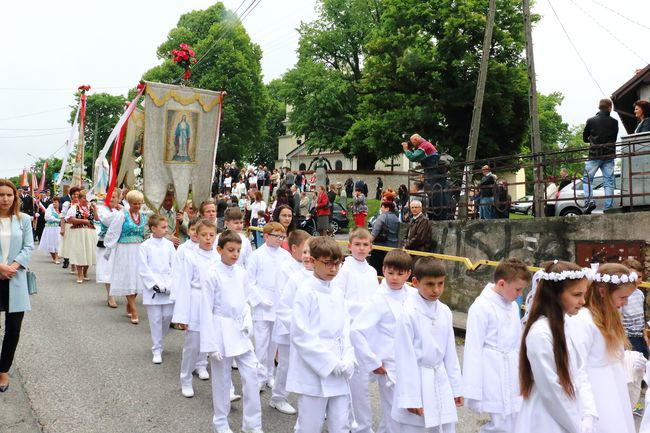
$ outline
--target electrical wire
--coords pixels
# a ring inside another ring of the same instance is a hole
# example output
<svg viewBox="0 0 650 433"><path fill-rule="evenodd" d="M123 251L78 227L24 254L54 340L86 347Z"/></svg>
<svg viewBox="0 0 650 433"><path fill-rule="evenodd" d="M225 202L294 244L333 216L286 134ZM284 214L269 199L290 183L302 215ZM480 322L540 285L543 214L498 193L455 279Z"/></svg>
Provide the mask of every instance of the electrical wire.
<svg viewBox="0 0 650 433"><path fill-rule="evenodd" d="M67 134L67 132L57 132L55 133L37 134L33 135L29 135L9 136L0 136L0 139L8 139L27 138L48 136Z"/></svg>
<svg viewBox="0 0 650 433"><path fill-rule="evenodd" d="M578 3L573 0L569 0L575 6L594 22L610 35L613 39L617 41L624 47L639 59L646 64L650 63L623 41L615 34L611 31L582 7Z"/></svg>
<svg viewBox="0 0 650 433"><path fill-rule="evenodd" d="M559 17L551 1L552 0L548 0L549 5L558 22L569 42L573 49L585 68L588 74L592 79L604 97L608 97L606 93L602 88L591 71L571 38L562 22Z"/></svg>
<svg viewBox="0 0 650 433"><path fill-rule="evenodd" d="M617 15L627 21L647 30L650 30L650 27L640 22L626 16L622 14L616 10L610 7L595 0L592 0L592 2L601 7Z"/></svg>
<svg viewBox="0 0 650 433"><path fill-rule="evenodd" d="M65 109L70 109L70 107L68 106L65 106L61 107L48 110L37 112L25 114L9 117L4 118L0 118L0 121L7 120L11 120L19 118L27 117L58 111Z"/></svg>
<svg viewBox="0 0 650 433"><path fill-rule="evenodd" d="M24 129L16 128L0 128L0 131L43 131L64 130L69 130L69 127L61 127L57 128L28 128Z"/></svg>

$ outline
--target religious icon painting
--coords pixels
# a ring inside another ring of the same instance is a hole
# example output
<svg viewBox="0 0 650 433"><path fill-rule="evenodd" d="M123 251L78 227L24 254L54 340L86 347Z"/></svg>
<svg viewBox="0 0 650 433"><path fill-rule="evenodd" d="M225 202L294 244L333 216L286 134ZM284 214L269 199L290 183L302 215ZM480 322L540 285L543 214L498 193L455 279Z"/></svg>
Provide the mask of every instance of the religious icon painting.
<svg viewBox="0 0 650 433"><path fill-rule="evenodd" d="M166 111L165 146L165 152L164 163L192 163L196 162L196 138L198 134L198 112L189 110L184 110L170 109Z"/></svg>

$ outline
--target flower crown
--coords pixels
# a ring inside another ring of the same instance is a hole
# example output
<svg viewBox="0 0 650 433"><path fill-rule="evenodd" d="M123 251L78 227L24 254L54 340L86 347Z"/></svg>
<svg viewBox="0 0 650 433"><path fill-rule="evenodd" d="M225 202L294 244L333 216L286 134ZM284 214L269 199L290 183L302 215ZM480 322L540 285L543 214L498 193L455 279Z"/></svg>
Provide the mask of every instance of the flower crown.
<svg viewBox="0 0 650 433"><path fill-rule="evenodd" d="M624 275L617 275L603 274L596 272L592 279L593 281L600 282L616 284L625 284L637 281L638 277L636 272L632 272L628 275L622 274Z"/></svg>
<svg viewBox="0 0 650 433"><path fill-rule="evenodd" d="M548 281L563 281L568 279L575 280L581 279L585 278L592 279L592 270L587 268L583 268L582 270L567 270L559 272L542 272L540 275L540 279Z"/></svg>

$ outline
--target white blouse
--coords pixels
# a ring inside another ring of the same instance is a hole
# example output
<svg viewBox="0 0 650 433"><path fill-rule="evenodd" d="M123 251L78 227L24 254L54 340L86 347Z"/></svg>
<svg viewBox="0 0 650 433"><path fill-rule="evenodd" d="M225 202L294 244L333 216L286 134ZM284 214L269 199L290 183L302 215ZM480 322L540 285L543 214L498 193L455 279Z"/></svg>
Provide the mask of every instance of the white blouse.
<svg viewBox="0 0 650 433"><path fill-rule="evenodd" d="M7 265L7 262L10 248L11 236L11 230L12 226L11 221L11 217L7 218L0 218L0 247L2 251L1 264Z"/></svg>

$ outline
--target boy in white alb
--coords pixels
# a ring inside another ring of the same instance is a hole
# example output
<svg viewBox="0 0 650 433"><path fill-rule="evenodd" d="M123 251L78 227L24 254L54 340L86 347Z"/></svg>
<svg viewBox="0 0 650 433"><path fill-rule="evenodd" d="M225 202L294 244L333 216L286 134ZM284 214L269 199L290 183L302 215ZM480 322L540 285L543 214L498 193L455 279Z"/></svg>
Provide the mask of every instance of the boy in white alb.
<svg viewBox="0 0 650 433"><path fill-rule="evenodd" d="M516 418L522 403L519 384L519 352L522 330L520 323L519 310L516 300L530 281L531 275L524 263L517 259L508 259L499 263L495 270L493 283L487 284L480 295L469 308L467 321L463 370L466 404L472 410L490 414L490 421L481 427L480 433L514 433Z"/></svg>
<svg viewBox="0 0 650 433"><path fill-rule="evenodd" d="M302 274L304 267L302 263L305 244L310 237L309 233L302 230L293 230L288 237L288 245L291 252L292 260L287 260L280 265L280 270L277 275L277 286L283 288L276 309L276 319L273 330L272 341L277 345L278 359L278 363L274 386L272 390L272 397L269 405L282 413L292 415L296 413L295 408L289 404L287 399L286 382L289 364L289 328L283 323L278 320L279 315L278 311L284 290L293 276Z"/></svg>
<svg viewBox="0 0 650 433"><path fill-rule="evenodd" d="M260 391L265 385L272 389L274 382L274 362L277 346L271 339L275 320L275 306L278 302L281 288L277 286L277 274L283 262L292 260L291 255L279 246L286 237L286 232L283 226L275 221L265 225L263 232L264 244L256 249L250 257L247 269L251 288L249 299L252 308L256 354L261 366L258 372Z"/></svg>
<svg viewBox="0 0 650 433"><path fill-rule="evenodd" d="M358 370L365 378L370 371L378 380L382 414L378 432L399 433L398 426L391 416L395 376L394 344L396 323L403 310L403 305L409 293L415 292L413 288L406 284L411 272L412 260L410 256L402 250L392 250L385 256L382 269L384 278L376 294L372 296L365 306L352 322L351 331L351 336L359 366ZM364 415L372 420L372 412ZM357 400L354 400L358 420Z"/></svg>
<svg viewBox="0 0 650 433"><path fill-rule="evenodd" d="M204 367L196 367L199 359L207 364L206 354L200 353L200 318L201 290L204 284L207 273L220 259L213 245L216 237L216 224L210 220L202 219L196 225L196 231L200 247L193 251L185 251L184 267L178 270L180 276L172 281L184 281L179 286L173 285L172 293L176 291L174 311L172 321L178 324L179 329L186 330L182 356L180 376L182 395L189 398L194 396L192 381L192 372L196 368L200 379L208 379L209 375Z"/></svg>
<svg viewBox="0 0 650 433"><path fill-rule="evenodd" d="M298 419L295 431L299 433L321 433L325 417L327 421L329 433L349 433L349 418L350 394L349 381L354 372L355 362L354 351L349 340L349 316L347 310L340 307L345 304L342 291L332 283L342 261L343 255L336 241L328 237L317 237L309 240L310 258L314 268L313 276L303 282L295 295L290 333L290 367L287 380L287 390L298 394Z"/></svg>
<svg viewBox="0 0 650 433"><path fill-rule="evenodd" d="M372 238L370 232L361 226L350 232L348 245L351 255L346 258L339 272L333 281L343 292L352 323L363 308L377 291L379 287L377 272L366 260L372 250ZM357 369L350 382L355 416L357 423L356 428L352 429L353 433L373 433L372 424L372 412L368 389L372 374L367 370Z"/></svg>
<svg viewBox="0 0 650 433"><path fill-rule="evenodd" d="M173 302L179 294L189 292L189 283L184 275L185 258L188 252L192 252L199 248L198 238L196 232L196 224L202 219L198 216L189 220L187 229L189 238L178 247L176 251L176 255L172 273L172 285L174 289L170 295L170 298Z"/></svg>
<svg viewBox="0 0 650 433"><path fill-rule="evenodd" d="M247 267L248 261L252 252L252 248L250 240L243 234L244 218L243 214L239 208L235 207L228 207L224 213L224 225L227 230L233 231L239 235L242 241L241 248L237 264L245 268ZM219 235L216 239L218 244Z"/></svg>
<svg viewBox="0 0 650 433"><path fill-rule="evenodd" d="M418 292L409 294L395 329L395 351L396 381L391 415L398 424L399 433L454 433L458 417L456 408L463 405L461 372L458 360L452 322L452 313L448 306L438 300L443 293L446 273L442 262L425 256L417 261L414 267L412 283Z"/></svg>
<svg viewBox="0 0 650 433"><path fill-rule="evenodd" d="M213 425L215 433L232 433L228 421L230 410L231 365L233 357L237 362L243 388L243 412L242 433L262 433L261 422L261 407L257 377L257 362L249 335L252 329L251 309L247 303L248 290L247 275L243 267L236 264L239 257L242 241L238 233L228 230L220 235L217 248L220 260L208 273L205 285L202 290L202 296L200 332L201 352L209 353L212 373L213 414Z"/></svg>
<svg viewBox="0 0 650 433"><path fill-rule="evenodd" d="M138 269L143 285L143 303L146 307L152 340L152 363L157 364L162 363L163 341L164 337L169 331L173 313L173 303L170 299L172 267L175 260L176 251L172 242L165 238L168 224L166 218L158 214L149 216L148 226L152 236L140 244Z"/></svg>

